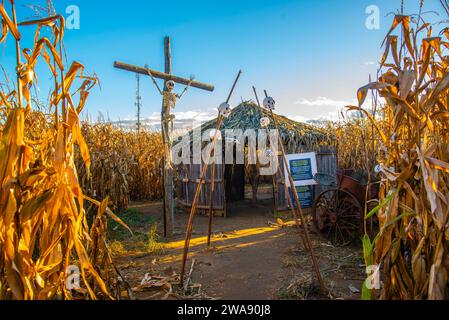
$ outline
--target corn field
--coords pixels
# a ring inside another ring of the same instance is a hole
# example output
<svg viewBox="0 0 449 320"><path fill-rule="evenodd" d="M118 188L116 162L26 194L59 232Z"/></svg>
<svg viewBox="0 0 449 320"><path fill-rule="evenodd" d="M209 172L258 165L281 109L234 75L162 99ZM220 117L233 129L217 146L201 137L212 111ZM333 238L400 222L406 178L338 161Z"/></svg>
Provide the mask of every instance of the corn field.
<svg viewBox="0 0 449 320"><path fill-rule="evenodd" d="M75 165L75 146L79 149L86 171L90 171L91 157L80 126L79 116L85 105L90 91L97 82L95 77L88 76L82 64L74 62L67 67L63 61L65 21L63 17L49 10L48 16L18 24L14 0L0 2L1 29L0 44L11 36L15 42L17 65L17 81L15 86L11 83L7 86L11 90L0 91L0 110L1 114L0 135L0 299L26 300L49 299L110 299L119 298L123 287L120 276L114 266L106 243L105 232L107 215L121 222L108 207L108 199L98 202L84 195ZM41 63L47 66L54 80L54 85L46 112L34 111L32 90L39 78L34 69ZM34 42L32 48L22 48L21 29L35 28ZM89 201L98 207L91 227L87 222L85 206ZM70 272L74 267L80 271L81 286L69 286Z"/></svg>
<svg viewBox="0 0 449 320"><path fill-rule="evenodd" d="M345 121L337 122L330 122L325 125L324 130L331 139L329 139L329 144L333 146L336 149L338 157L338 167L344 169L353 169L371 172L376 165L378 151L376 141L378 137L377 133L367 118L362 117L360 118L352 118Z"/></svg>
<svg viewBox="0 0 449 320"><path fill-rule="evenodd" d="M367 266L377 266L382 269L384 285L380 292L364 286L364 298L399 299L423 299L440 300L449 298L449 189L449 62L447 54L449 47L449 29L434 30L434 26L423 21L421 14L413 16L397 15L384 43L385 53L381 60L381 72L378 80L363 87L358 92L359 106L348 107L352 110L362 111L376 131L375 143L381 178L380 205L366 215L367 219L376 215L379 221L380 231L375 239L364 236L364 253ZM361 108L370 90L380 97L379 117Z"/></svg>
<svg viewBox="0 0 449 320"><path fill-rule="evenodd" d="M126 209L131 201L147 201L160 200L162 196L162 176L161 172L163 155L163 143L160 133L145 131L138 132L126 131L109 124L91 124L84 122L81 130L90 151L91 161L90 175L88 175L80 155L77 159L77 166L80 173L80 180L82 188L91 196L103 199L109 196L113 208L117 210Z"/></svg>
<svg viewBox="0 0 449 320"><path fill-rule="evenodd" d="M54 11L51 1L41 17L23 22L18 21L14 0L2 0L0 4L0 43L14 43L17 75L10 79L5 72L0 91L0 300L85 300L133 298L132 291L113 262L106 235L108 219L112 219L131 232L124 222L113 213L127 208L132 201L151 201L163 199L162 170L165 147L160 133L147 131L131 132L107 123L90 123L79 120L90 94L100 81L78 62L69 63L64 45L65 19ZM384 51L377 78L357 91L359 105L346 107L348 111L359 115L344 122L330 123L316 134L313 127L298 128L286 118L280 131L291 153L303 145L320 148L322 138L338 150L338 168L354 168L371 174L368 182L380 185L378 203L366 205L363 253L366 267L374 267L363 287L362 299L405 300L449 300L449 29L447 23L431 24L424 21L421 1L420 13L412 15L396 14L383 44ZM229 127L246 117L249 127L258 127L262 114L256 104L251 108L242 104L224 124ZM52 84L48 102L43 105L36 96L38 80L49 76ZM256 192L258 166L246 168ZM35 36L31 39L24 39L22 30L31 30ZM382 285L370 282L377 273L381 274ZM216 128L217 120L204 124L203 129ZM372 231L373 220L380 225L376 236ZM444 10L449 16L449 4L442 0ZM36 74L43 65L49 74ZM363 108L371 95L371 109Z"/></svg>

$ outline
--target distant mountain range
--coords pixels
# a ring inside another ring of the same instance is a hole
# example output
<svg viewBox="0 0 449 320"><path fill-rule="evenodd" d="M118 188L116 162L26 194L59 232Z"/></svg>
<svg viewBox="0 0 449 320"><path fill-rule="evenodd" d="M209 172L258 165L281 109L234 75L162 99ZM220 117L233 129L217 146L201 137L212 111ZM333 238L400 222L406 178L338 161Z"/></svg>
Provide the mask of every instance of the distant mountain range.
<svg viewBox="0 0 449 320"><path fill-rule="evenodd" d="M180 118L182 119L175 118L174 127L174 131L186 131L194 128L199 126L199 122L195 121L199 119ZM141 120L141 127L146 130L153 131L161 131L161 125L160 120L152 117L148 119ZM132 120L127 120L113 121L112 124L125 130L135 130L137 127L137 119ZM310 120L304 121L305 123L317 126L321 126L327 123L330 120L320 119ZM207 121L203 117L202 121ZM210 117L211 120L214 117Z"/></svg>

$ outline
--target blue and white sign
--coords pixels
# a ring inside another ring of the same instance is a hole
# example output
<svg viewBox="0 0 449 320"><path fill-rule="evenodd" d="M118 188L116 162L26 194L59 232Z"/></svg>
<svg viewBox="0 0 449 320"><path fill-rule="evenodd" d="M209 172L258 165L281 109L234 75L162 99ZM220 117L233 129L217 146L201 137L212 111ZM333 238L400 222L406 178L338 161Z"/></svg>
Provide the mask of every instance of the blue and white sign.
<svg viewBox="0 0 449 320"><path fill-rule="evenodd" d="M300 187L296 187L296 189L298 196L300 202L301 208L306 209L312 208L314 203L315 197L315 190L314 186L298 186ZM291 188L289 188L290 195L294 207L297 208L297 207L293 193Z"/></svg>
<svg viewBox="0 0 449 320"><path fill-rule="evenodd" d="M294 183L295 187L312 186L317 184L315 180L314 181L314 176L318 173L317 168L317 160L316 153L305 153L303 154L295 154L286 156L289 167ZM290 183L287 168L285 170L286 183L290 188Z"/></svg>

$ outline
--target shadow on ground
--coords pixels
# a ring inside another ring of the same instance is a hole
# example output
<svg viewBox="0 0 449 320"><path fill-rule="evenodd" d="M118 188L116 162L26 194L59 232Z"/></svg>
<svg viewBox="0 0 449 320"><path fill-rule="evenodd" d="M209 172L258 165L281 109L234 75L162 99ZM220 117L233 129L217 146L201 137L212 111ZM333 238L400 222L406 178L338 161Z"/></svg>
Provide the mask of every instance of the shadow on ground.
<svg viewBox="0 0 449 320"><path fill-rule="evenodd" d="M255 206L248 202L232 204L228 218L214 218L212 247L207 249L207 235L208 217L198 216L195 221L187 269L189 269L193 258L196 262L192 274L192 281L202 284L202 289L209 296L220 299L254 300L283 299L318 299L329 298L358 299L360 295L356 292L361 288L363 280L362 256L360 247L337 248L325 243L318 235L311 233L322 273L331 294L327 297L320 296L317 292L313 277L309 253L304 248L301 242L300 229L276 225L277 216L273 214L271 201L261 201ZM146 274L167 274L171 272L179 272L184 244L184 237L188 214L179 212L176 216L175 238L163 244L163 252L158 254L135 251L125 252L116 257L117 264L132 286L138 286ZM137 210L151 222L159 221L159 232L163 231L161 227L162 203L142 203L132 205L133 210ZM146 298L144 292L137 295L140 300Z"/></svg>

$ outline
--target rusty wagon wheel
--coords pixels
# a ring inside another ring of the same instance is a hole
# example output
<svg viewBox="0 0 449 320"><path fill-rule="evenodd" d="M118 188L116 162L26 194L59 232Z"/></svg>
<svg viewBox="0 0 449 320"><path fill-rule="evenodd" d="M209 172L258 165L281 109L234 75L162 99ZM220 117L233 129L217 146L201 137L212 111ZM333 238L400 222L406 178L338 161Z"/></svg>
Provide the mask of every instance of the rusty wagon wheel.
<svg viewBox="0 0 449 320"><path fill-rule="evenodd" d="M315 225L321 234L337 246L347 246L360 236L363 216L364 211L360 203L354 195L346 191L337 189L332 189L321 194L316 201L314 205L314 219Z"/></svg>

